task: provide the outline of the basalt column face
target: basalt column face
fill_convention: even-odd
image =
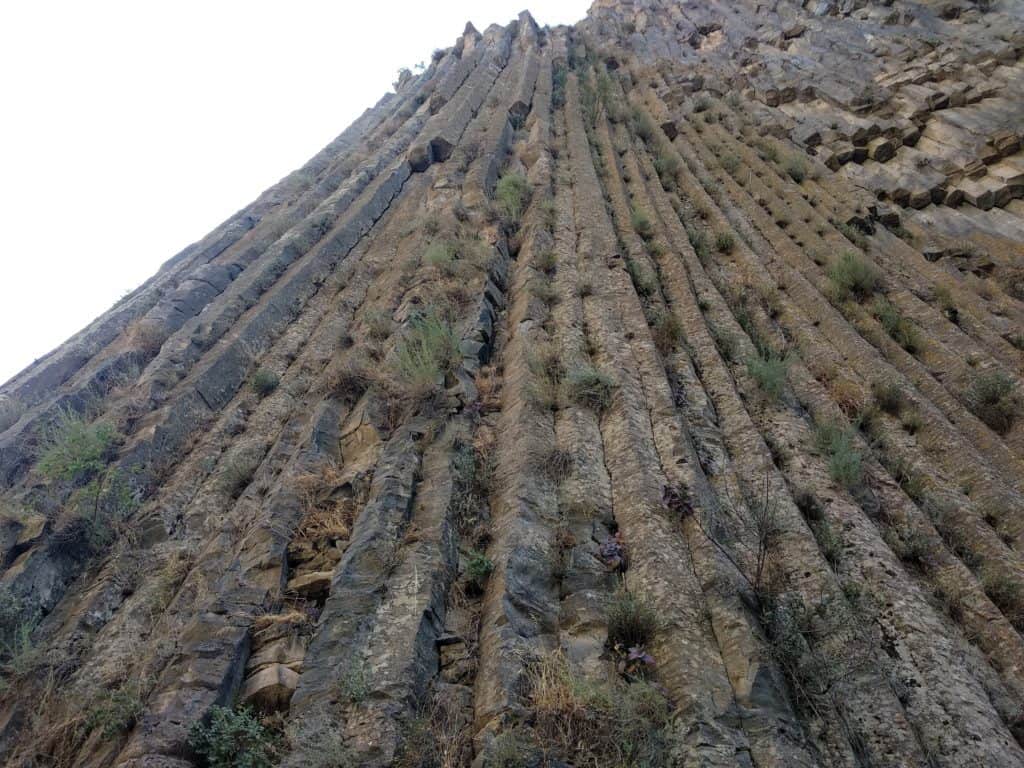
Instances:
[[[0,388],[0,766],[161,768],[534,767],[1024,766],[1024,8],[1024,2],[827,0],[769,3],[599,0],[575,27],[540,28],[529,14],[481,33],[471,26],[304,165],[180,254],[93,323]]]

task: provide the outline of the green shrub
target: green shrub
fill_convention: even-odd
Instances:
[[[553,306],[559,302],[560,298],[557,288],[551,280],[538,276],[529,282],[528,287],[529,292],[548,306]]]
[[[1020,403],[1014,381],[1007,375],[1000,371],[992,371],[977,375],[966,396],[969,409],[993,430],[999,434],[1005,434],[1010,431],[1020,411]]]
[[[254,374],[249,383],[251,389],[260,396],[264,397],[272,393],[279,385],[279,377],[273,372],[266,369],[259,369]]]
[[[358,703],[365,700],[371,692],[371,686],[370,677],[366,665],[351,658],[339,675],[337,683],[338,696],[344,701],[350,703]]]
[[[424,255],[424,260],[427,265],[435,267],[443,271],[447,271],[455,261],[456,255],[456,249],[452,243],[445,241],[435,241],[429,245]]]
[[[874,266],[853,252],[848,251],[843,253],[827,271],[833,297],[837,300],[842,301],[852,296],[862,302],[878,289],[881,281],[879,273]]]
[[[570,765],[600,768],[655,768],[677,764],[671,759],[675,744],[671,732],[672,708],[665,695],[654,685],[642,680],[590,680],[573,672],[562,655],[557,653],[547,655],[529,669],[530,702],[536,714],[534,733],[539,745],[535,746],[521,738],[501,751],[503,762],[489,762],[484,765],[500,765],[506,768],[524,768],[528,765]],[[537,746],[549,759],[541,763],[536,760]]]
[[[189,732],[189,743],[208,768],[272,768],[275,762],[276,746],[273,734],[246,708],[235,710],[215,705],[210,712],[207,725],[201,721],[193,724]]]
[[[785,166],[785,171],[793,181],[799,184],[804,180],[807,174],[807,168],[806,163],[802,157],[795,155],[791,155],[787,160]]]
[[[495,197],[506,220],[513,225],[518,225],[530,197],[530,188],[527,179],[519,173],[507,173],[498,180],[495,192]]]
[[[883,380],[879,379],[872,382],[871,387],[871,392],[876,403],[881,410],[892,415],[898,415],[903,407],[903,393],[897,381],[891,380]]]
[[[421,390],[435,386],[444,375],[454,370],[460,358],[459,340],[452,326],[432,311],[411,322],[395,352],[395,365],[398,377],[408,387]]]
[[[815,437],[818,448],[828,456],[828,465],[830,477],[851,491],[860,486],[862,476],[862,458],[854,443],[854,430],[835,424],[823,424],[816,428]]]
[[[1019,630],[1024,630],[1024,591],[1017,582],[1013,581],[1010,577],[991,571],[987,571],[982,574],[982,580],[985,592],[1013,626]]]
[[[869,244],[866,236],[858,227],[852,224],[842,223],[836,224],[837,230],[849,241],[862,251],[867,250]]]
[[[624,649],[648,645],[656,634],[659,624],[656,610],[642,597],[621,587],[610,600],[606,612],[608,627],[608,644],[610,648],[620,647]]]
[[[550,274],[554,272],[557,265],[555,252],[551,249],[545,249],[536,255],[533,265],[536,269],[545,273]]]
[[[667,355],[676,348],[682,340],[684,331],[681,323],[675,315],[669,310],[658,310],[652,319],[651,328],[652,338],[658,351],[663,355]]]
[[[112,457],[112,450],[120,437],[112,426],[104,422],[87,423],[79,416],[68,409],[60,412],[44,439],[44,448],[36,468],[49,482],[60,481],[78,484],[89,481],[104,470]]]
[[[909,353],[915,353],[920,347],[920,340],[915,326],[901,315],[895,306],[886,297],[876,296],[872,306],[872,313],[878,320],[890,337]]]
[[[705,96],[701,96],[696,99],[693,106],[693,113],[700,113],[708,110],[711,106],[711,101],[709,97]]]
[[[633,228],[639,236],[645,240],[649,240],[654,234],[653,226],[649,217],[645,211],[634,206],[631,215],[631,223]]]
[[[566,376],[565,383],[568,399],[580,406],[591,409],[597,412],[602,412],[611,404],[614,385],[611,379],[603,373],[589,366],[580,365],[571,369]]]
[[[710,324],[709,329],[716,347],[723,359],[727,362],[735,362],[739,346],[737,337],[734,333],[726,329],[722,329]]]
[[[557,351],[549,347],[544,347],[539,350],[528,353],[527,362],[531,377],[526,390],[527,397],[534,406],[546,410],[553,410],[557,408],[559,403],[559,396],[563,383],[564,373],[560,359]]]
[[[633,130],[645,143],[649,142],[656,136],[657,128],[648,114],[639,107],[634,106],[632,112],[632,120]]]
[[[489,577],[495,568],[494,564],[483,552],[474,550],[470,555],[467,565],[466,572],[468,586],[477,594],[482,593]]]
[[[720,157],[719,161],[723,169],[731,176],[735,174],[740,165],[740,159],[734,154],[728,153]]]
[[[787,356],[781,355],[770,349],[765,348],[759,354],[749,357],[746,362],[748,374],[755,380],[763,392],[771,398],[776,398],[780,397],[785,387],[789,360]]]
[[[33,632],[39,621],[39,613],[28,608],[22,599],[13,594],[7,586],[0,587],[0,691],[4,691],[11,681],[22,676],[33,669],[39,658],[38,650],[32,638]]]
[[[678,156],[665,148],[664,150],[659,151],[653,162],[655,170],[664,188],[668,190],[673,190],[676,184],[676,180],[681,166]]]
[[[84,543],[89,553],[94,554],[101,552],[114,542],[122,524],[139,506],[134,490],[119,470],[107,470],[76,491],[70,498],[67,506],[74,514],[67,526],[54,531],[57,538],[69,544]]]
[[[649,297],[658,292],[658,283],[654,274],[645,266],[630,258],[626,260],[626,265],[627,271],[636,290],[638,295],[642,297]]]
[[[85,726],[88,733],[98,729],[105,740],[115,739],[133,728],[145,709],[136,686],[126,685],[112,691],[104,691],[93,704],[87,716]]]
[[[717,232],[715,238],[715,248],[721,253],[726,254],[731,253],[735,245],[735,241],[733,236],[729,231]]]
[[[700,262],[704,264],[710,254],[710,249],[708,245],[706,236],[702,232],[689,229],[687,231],[689,241],[695,252]]]

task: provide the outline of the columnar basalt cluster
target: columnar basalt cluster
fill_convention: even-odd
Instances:
[[[529,14],[481,33],[471,26],[307,163],[182,253],[89,326],[0,388],[0,765],[146,768],[620,766],[1024,766],[1024,76],[1024,4],[1010,1],[737,3],[599,0],[575,27],[540,28]]]

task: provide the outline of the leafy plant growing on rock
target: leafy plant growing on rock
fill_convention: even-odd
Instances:
[[[999,370],[980,374],[976,377],[966,395],[967,404],[972,412],[998,434],[1006,434],[1012,427],[1020,411],[1020,403],[1015,384],[1011,378]]]
[[[835,300],[842,301],[852,297],[859,301],[865,300],[878,289],[881,279],[877,269],[863,258],[852,252],[846,250],[826,272],[830,282],[830,291]]]
[[[643,596],[629,591],[623,587],[616,592],[609,602],[606,613],[608,628],[608,645],[613,648],[620,647],[625,649],[648,645],[656,634],[659,624],[657,614],[653,607]]]
[[[747,361],[747,368],[749,375],[753,378],[764,393],[772,399],[776,399],[781,396],[785,386],[789,362],[789,358],[768,348],[764,348],[759,354],[750,356]]]
[[[395,352],[395,365],[398,378],[411,389],[421,391],[437,385],[444,375],[453,371],[460,357],[458,337],[450,324],[432,311],[411,322]]]
[[[214,705],[205,721],[200,721],[193,724],[189,732],[189,744],[201,759],[206,768],[270,768],[274,765],[277,751],[274,735],[246,708],[234,709]]]
[[[647,213],[643,210],[634,206],[631,215],[631,224],[636,233],[644,240],[649,240],[654,234],[653,226]]]
[[[251,389],[260,396],[264,397],[272,393],[278,386],[280,382],[279,377],[272,371],[265,369],[259,369],[254,374],[249,383]]]
[[[872,307],[872,313],[879,321],[890,337],[900,345],[903,349],[912,354],[920,348],[920,338],[914,325],[900,314],[896,307],[885,297],[879,296],[874,299]]]
[[[487,581],[495,567],[493,562],[487,557],[485,553],[478,551],[472,551],[466,567],[467,585],[474,594],[482,594],[486,585]]]
[[[93,704],[86,719],[85,727],[88,732],[98,730],[103,738],[108,740],[117,738],[134,727],[144,708],[137,685],[125,685],[113,690],[104,691]]]
[[[715,248],[721,253],[726,254],[731,253],[735,245],[735,241],[732,234],[726,231],[722,231],[715,234]]]
[[[535,731],[545,752],[562,761],[571,760],[572,764],[597,768],[648,768],[671,765],[670,752],[673,745],[669,730],[672,712],[669,702],[655,686],[643,681],[591,681],[573,673],[564,657],[558,653],[549,655],[531,668],[529,676],[530,700],[536,713]],[[525,751],[525,745],[519,745],[519,755]]]
[[[862,477],[862,458],[854,443],[854,431],[849,428],[844,428],[836,424],[822,424],[815,429],[815,437],[818,448],[828,455],[828,466],[831,478],[851,491],[859,487]]]
[[[529,184],[525,177],[517,173],[506,173],[499,179],[495,191],[495,198],[507,223],[517,227],[530,197],[530,189]]]
[[[113,449],[120,437],[111,425],[104,422],[87,423],[75,413],[65,410],[60,413],[45,438],[44,449],[38,461],[37,468],[44,478],[51,482],[60,481],[78,485],[89,481],[104,471],[112,456]]]
[[[12,680],[17,679],[33,669],[39,657],[38,651],[32,636],[39,620],[38,612],[27,607],[22,599],[13,594],[8,587],[0,587],[0,691],[5,690]]]
[[[565,383],[569,399],[582,407],[589,408],[597,412],[602,412],[611,404],[614,384],[607,375],[589,366],[580,365],[571,369],[566,376]]]

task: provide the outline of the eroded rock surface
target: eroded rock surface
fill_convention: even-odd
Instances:
[[[1024,5],[1018,2],[598,0],[577,26],[541,29],[530,15],[479,31],[471,25],[306,164],[194,245],[89,327],[0,387],[0,765],[187,768],[210,757],[197,733],[218,713],[250,718],[258,735],[233,748],[287,766],[1024,766],[1024,76]]]

